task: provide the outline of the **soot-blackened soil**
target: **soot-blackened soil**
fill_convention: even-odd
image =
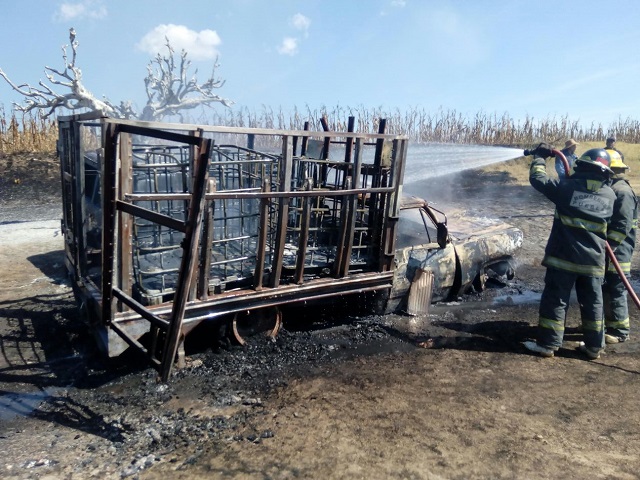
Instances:
[[[58,173],[30,175],[28,155],[0,171],[0,269],[2,281],[0,288],[0,475],[4,478],[437,478],[603,478],[630,479],[638,477],[640,408],[638,404],[640,357],[636,340],[608,348],[600,360],[587,362],[574,350],[580,338],[577,304],[570,309],[565,346],[555,358],[544,359],[526,354],[519,342],[534,335],[544,271],[539,265],[551,222],[552,206],[527,185],[515,183],[508,173],[470,171],[455,178],[407,188],[458,214],[499,217],[523,229],[525,236],[517,276],[509,285],[432,307],[430,314],[416,318],[398,315],[359,317],[326,309],[287,311],[282,332],[274,339],[253,337],[244,348],[224,341],[189,342],[186,369],[176,371],[168,384],[157,383],[157,373],[132,354],[108,363],[96,352],[91,334],[80,318],[64,271],[59,218]],[[632,307],[632,329],[638,328],[638,311]],[[633,259],[634,284],[639,264]]]

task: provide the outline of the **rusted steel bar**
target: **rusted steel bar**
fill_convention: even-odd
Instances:
[[[69,122],[77,122],[103,119],[107,118],[100,112],[96,111],[87,112],[78,114],[74,114],[63,116],[58,117],[58,121]]]
[[[61,175],[63,200],[65,205],[63,209],[63,229],[65,248],[65,262],[70,265],[73,265],[73,277],[75,282],[82,278],[76,255],[77,244],[74,231],[74,223],[73,219],[74,215],[76,193],[74,189],[74,179],[72,173],[74,170],[73,162],[75,161],[73,138],[73,123],[66,123],[62,122],[60,125],[60,145],[61,149],[60,156]]]
[[[161,318],[155,315],[142,305],[126,293],[116,287],[113,287],[113,295],[124,303],[143,318],[148,321],[153,325],[162,329],[162,330],[166,330],[169,324],[167,320]],[[117,319],[113,321],[117,323]]]
[[[260,208],[260,223],[257,243],[256,260],[256,265],[254,275],[254,289],[258,291],[262,289],[267,238],[268,238],[269,212],[269,206],[270,202],[269,198],[265,197],[261,199]],[[270,183],[268,178],[263,179],[263,192],[267,193],[270,192]]]
[[[144,354],[148,356],[150,362],[152,362],[156,367],[160,367],[160,362],[138,341],[132,337],[123,330],[117,324],[113,323],[109,327],[118,335],[128,344],[133,347],[138,349]]]
[[[187,219],[185,236],[183,244],[183,252],[168,330],[162,357],[161,374],[162,380],[166,382],[170,375],[182,332],[182,322],[191,280],[197,257],[196,254],[202,222],[202,213],[204,209],[206,184],[208,177],[208,166],[212,143],[211,139],[198,138],[199,143],[198,148],[199,155],[196,163],[192,199],[190,203]]]
[[[115,258],[116,226],[117,177],[116,173],[117,165],[117,143],[118,129],[117,125],[109,123],[106,127],[105,136],[105,157],[102,167],[102,255],[102,271],[101,276],[102,290],[102,323],[107,325],[111,323],[113,315],[113,306],[114,299],[112,290]]]
[[[74,236],[72,232],[72,220],[73,192],[72,183],[73,177],[69,172],[71,168],[71,157],[73,149],[70,144],[71,124],[64,122],[60,122],[59,131],[60,163],[61,178],[63,205],[63,234],[65,249],[65,263],[73,266],[73,281],[77,282],[80,278],[78,266],[75,262],[75,254],[73,250],[75,242]]]
[[[219,293],[212,299],[205,302],[190,302],[187,307],[183,325],[207,319],[215,319],[228,314],[249,309],[254,309],[300,302],[306,302],[323,298],[327,298],[346,292],[378,290],[391,287],[394,272],[353,274],[337,283],[334,278],[325,278],[310,280],[301,285],[293,284],[281,285],[276,289],[265,289],[258,291],[247,289]],[[116,317],[118,322],[135,320],[140,316],[132,312],[123,312]],[[170,314],[171,306],[160,306],[153,309],[154,314],[158,316]]]
[[[303,136],[302,139],[301,151],[300,155],[302,156],[306,156],[309,137],[307,136]],[[309,121],[305,121],[303,127],[304,131],[309,131],[310,127],[310,123]]]
[[[372,244],[377,252],[382,248],[382,230],[384,227],[384,210],[382,207],[381,196],[374,192],[369,195],[369,205],[368,224],[371,234]],[[379,139],[376,143],[376,148],[374,156],[374,167],[371,173],[371,187],[376,188],[381,186],[382,157],[384,145],[384,139]],[[386,128],[386,119],[379,119],[378,133],[383,134]]]
[[[216,151],[219,157],[224,158],[224,160],[219,160],[211,162],[210,167],[225,166],[252,165],[263,164],[272,164],[279,159],[277,156],[273,156],[262,153],[260,154],[262,158],[248,159],[250,160],[242,159],[235,159],[218,151]],[[242,149],[245,153],[249,154],[254,152],[250,150]],[[182,166],[179,164],[175,166]]]
[[[404,141],[393,140],[393,144],[391,160],[391,167],[389,173],[389,182],[392,187],[390,209],[387,214],[395,217],[399,215],[400,207],[399,207],[401,198],[400,183],[398,180],[404,178],[405,163],[407,152],[408,143]]]
[[[401,195],[400,186],[397,179],[402,179],[404,175],[404,169],[407,152],[407,141],[402,141],[394,140],[393,144],[391,165],[389,181],[393,187],[393,191],[387,194],[382,197],[383,204],[381,210],[381,214],[386,219],[379,250],[381,254],[379,257],[379,271],[389,271],[393,269],[393,262],[395,254],[395,243],[397,227],[400,210],[400,199]]]
[[[382,171],[382,162],[384,147],[384,139],[381,138],[376,141],[376,147],[374,157],[374,167],[371,182],[373,187],[381,187]],[[380,119],[379,122],[378,133],[385,134],[386,126],[386,119]],[[378,202],[372,202],[372,206]]]
[[[279,285],[282,268],[284,250],[286,242],[286,234],[288,219],[288,214],[289,204],[288,199],[282,198],[279,203],[278,208],[277,228],[275,245],[272,262],[272,270],[269,285],[272,289]],[[282,164],[279,173],[279,177],[280,191],[286,192],[290,191],[293,164],[292,147],[292,138],[289,136],[283,136],[282,157]]]
[[[158,341],[160,332],[160,329],[152,324],[150,327],[150,335],[149,348],[147,352],[147,356],[153,364],[159,366],[160,362],[156,355],[158,345]]]
[[[152,222],[184,233],[186,229],[185,223],[172,217],[126,202],[118,200],[116,203],[116,208],[125,213],[148,220]]]
[[[201,251],[203,247],[203,243],[200,243],[200,250],[196,250],[193,254],[199,258],[195,262],[195,266],[192,270],[192,276],[189,287],[187,301],[192,301],[196,299],[198,284],[199,267],[201,256]],[[190,148],[190,158],[194,159],[194,162],[190,166],[191,177],[189,183],[186,183],[186,179],[183,180],[183,189],[193,192],[196,180],[195,176],[197,175],[197,161],[199,153],[198,146],[192,145]],[[197,129],[188,133],[199,138],[203,136],[203,133],[201,129]],[[202,206],[202,214],[203,218],[202,222],[204,222],[204,215],[207,205],[205,200]],[[185,203],[184,212],[189,212],[189,206],[192,199],[191,199]],[[208,176],[203,188],[203,193],[206,194],[208,183]],[[181,358],[180,353],[179,354],[179,363]],[[198,238],[197,243],[202,239]]]
[[[344,176],[342,180],[342,189],[344,190],[346,187],[346,178],[349,176],[353,176],[352,166],[350,165],[352,157],[353,151],[353,138],[350,137],[346,139],[345,146],[345,160],[344,160],[347,165],[345,165],[345,172]],[[348,132],[353,132],[355,128],[355,117],[351,116],[348,119]]]
[[[345,155],[345,162],[349,163],[351,162],[353,143],[354,139],[351,137],[346,138]],[[354,132],[355,128],[355,116],[349,116],[348,121],[347,132]]]
[[[357,204],[358,199],[356,195],[351,195],[345,198],[348,203],[348,213],[345,222],[347,227],[344,239],[344,248],[341,260],[340,273],[341,277],[348,277],[354,238],[355,226],[356,222]],[[360,185],[360,169],[362,162],[362,138],[356,139],[355,154],[355,159],[353,171],[353,183],[352,187],[357,190]]]
[[[156,170],[170,168],[184,168],[187,166],[183,163],[145,163],[132,166],[133,170],[141,171],[142,170]],[[159,154],[154,154],[157,155]]]
[[[140,121],[134,120],[103,118],[104,123],[115,123],[122,126],[149,130],[153,132],[182,131],[192,131],[198,129],[212,133],[248,134],[274,136],[280,136],[285,135],[290,136],[313,137],[319,136],[317,131],[293,130],[283,130],[263,128],[241,127],[211,126],[205,125]],[[354,138],[363,134],[355,132],[353,133],[333,131],[324,131],[322,135],[334,138],[339,137],[346,138],[350,136]],[[366,135],[368,139],[379,139],[390,138],[385,134],[380,134],[370,133]],[[127,129],[125,131],[135,134],[143,130],[131,130]],[[396,138],[408,139],[407,135],[395,135]],[[159,138],[165,138],[165,136],[155,135],[147,135]],[[174,140],[178,142],[184,142],[181,140]],[[144,132],[139,134],[146,135]]]
[[[333,190],[318,188],[311,191],[286,191],[280,192],[276,191],[272,191],[268,193],[258,192],[253,189],[249,192],[245,191],[230,191],[210,193],[205,196],[206,200],[273,198],[304,197],[314,197],[320,194],[325,197],[341,197],[346,194],[356,194],[391,193],[395,191],[394,186],[390,187],[382,187],[376,188],[364,187],[357,189],[343,189]],[[187,200],[190,194],[175,193],[177,194],[130,194],[126,196],[126,200],[131,202],[146,201],[179,200]]]
[[[126,292],[131,292],[133,280],[132,249],[132,218],[128,215],[119,215],[118,218],[119,223],[118,228],[119,236],[118,249],[116,254],[119,259],[118,278],[118,288]],[[119,156],[120,160],[118,197],[118,201],[122,201],[127,193],[131,193],[133,189],[132,150],[132,142],[130,134],[121,134],[119,141],[120,152]],[[120,303],[117,310],[122,311],[122,306]]]
[[[316,293],[311,294],[302,299],[298,293],[294,293],[286,298],[279,297],[261,301],[253,296],[248,298],[241,304],[237,303],[227,303],[223,301],[217,304],[215,309],[211,309],[206,315],[190,317],[184,320],[184,325],[188,325],[192,322],[200,322],[204,320],[210,320],[234,313],[251,309],[257,309],[288,304],[293,304],[301,302],[311,302],[326,299],[330,299],[346,293],[354,293],[352,285],[351,290],[347,291],[347,286],[340,282],[333,281],[333,288],[322,290],[314,290]],[[391,288],[391,279],[388,279],[386,283],[373,285],[369,284],[357,286],[357,292],[360,293]],[[304,288],[305,284],[299,285],[295,285],[296,289]]]
[[[343,195],[340,210],[340,229],[339,233],[335,259],[332,271],[332,276],[339,279],[342,275],[342,269],[344,262],[345,248],[348,231],[348,224],[349,208],[350,204],[348,195]],[[352,179],[349,175],[346,179],[346,187],[350,191]]]
[[[237,152],[256,153],[255,148],[248,148],[233,144],[216,144],[214,152],[220,157],[227,159],[223,162],[219,161],[211,161],[209,166],[212,166],[221,163],[231,163],[229,164],[238,163],[260,163],[279,159],[278,155],[265,152],[259,152],[260,158],[249,160],[233,160],[233,157],[224,153],[224,150],[232,149]]]
[[[124,121],[118,123],[119,131],[142,136],[161,139],[184,144],[196,146],[199,145],[199,138],[196,136],[188,134],[176,133],[172,131],[167,131],[167,124],[165,124],[164,129],[161,130],[144,126],[136,126]],[[202,129],[199,127],[195,128],[182,129],[190,132],[200,130]]]
[[[74,203],[72,207],[74,211],[73,215],[74,229],[76,240],[76,259],[79,270],[81,276],[86,276],[88,272],[87,255],[87,225],[84,221],[86,216],[85,201],[85,169],[84,160],[80,149],[81,140],[80,125],[76,123],[72,124],[73,157],[73,178],[74,186],[73,190],[75,194],[73,199]]]
[[[324,139],[323,150],[322,155],[322,159],[329,159],[329,150],[331,142],[331,136],[325,136]],[[319,185],[323,187],[326,185],[328,173],[328,168],[326,164],[321,165],[321,176],[320,180]],[[322,127],[325,132],[329,131],[328,121],[325,115],[320,120]]]
[[[298,242],[298,246],[296,266],[295,280],[297,284],[302,284],[304,280],[305,259],[307,250],[307,246],[309,238],[309,230],[311,211],[310,197],[306,197],[302,199],[302,210],[300,222],[300,232]],[[309,178],[305,182],[305,190],[310,191],[313,187],[313,180]]]
[[[198,298],[205,301],[208,297],[208,292],[211,269],[211,264],[213,237],[214,203],[213,199],[206,202],[206,207],[204,215],[203,233],[201,247],[201,256],[198,283]],[[214,179],[209,179],[207,191],[212,193],[216,188],[216,183]]]

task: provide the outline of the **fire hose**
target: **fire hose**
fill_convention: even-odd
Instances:
[[[606,252],[609,258],[625,287],[630,296],[638,309],[640,309],[640,300],[633,289],[616,258],[614,253],[608,242],[605,241]],[[561,151],[552,148],[552,153],[562,160],[566,174],[569,175],[570,169],[569,163],[564,155]]]

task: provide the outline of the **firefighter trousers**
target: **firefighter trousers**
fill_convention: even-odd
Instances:
[[[605,281],[603,285],[604,316],[606,333],[618,337],[625,338],[629,336],[630,330],[630,326],[627,291],[622,280],[617,272],[611,272],[607,271],[605,275]]]
[[[545,287],[542,294],[540,305],[537,344],[546,348],[562,347],[565,325],[565,319],[569,304],[571,292],[574,286],[580,308],[584,341],[587,347],[602,349],[604,345],[603,299],[602,288],[603,279],[599,277],[590,277],[548,267],[545,277]]]

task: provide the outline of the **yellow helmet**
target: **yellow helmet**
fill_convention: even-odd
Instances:
[[[610,149],[606,149],[606,151],[609,155],[611,159],[610,166],[610,168],[628,169],[629,167],[625,164],[624,163],[621,156],[616,150]]]

